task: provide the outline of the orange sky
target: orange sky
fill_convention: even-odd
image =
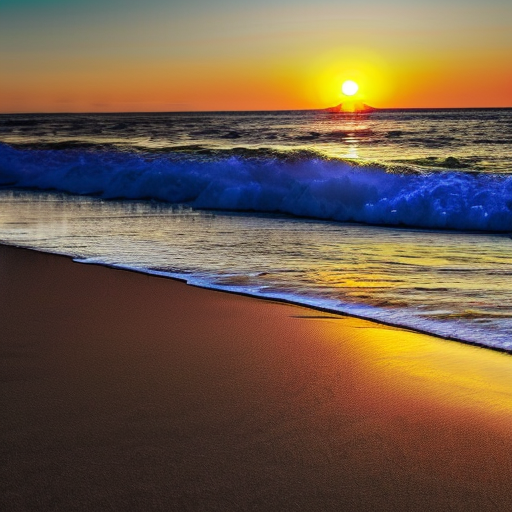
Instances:
[[[0,8],[0,112],[146,111],[307,109],[331,106],[344,101],[340,85],[347,79],[355,80],[361,86],[356,99],[380,108],[421,107],[512,107],[512,1],[489,0],[484,6],[474,0],[442,1],[362,0],[357,3],[329,0],[314,2],[283,0],[252,2],[246,0],[182,1],[149,0],[144,5],[130,0],[79,1],[49,0],[4,0]]]

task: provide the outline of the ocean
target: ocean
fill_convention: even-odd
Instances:
[[[338,114],[319,111],[208,113],[0,115],[0,242],[71,256],[82,263],[96,263],[183,279],[194,285],[288,301],[370,319],[511,352],[512,348],[512,109],[458,109],[450,110],[380,110],[365,114]]]

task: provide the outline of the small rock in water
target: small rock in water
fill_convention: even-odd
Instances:
[[[443,163],[445,167],[456,168],[461,168],[468,167],[468,165],[463,163],[458,159],[450,156],[445,159]]]
[[[239,138],[242,136],[236,131],[231,131],[221,136],[221,138],[230,139],[234,139]]]

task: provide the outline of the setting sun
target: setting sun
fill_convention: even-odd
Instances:
[[[351,80],[346,80],[342,85],[342,91],[344,95],[348,96],[352,96],[356,94],[359,88],[358,84]]]

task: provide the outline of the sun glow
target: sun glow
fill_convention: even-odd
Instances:
[[[386,63],[377,53],[351,47],[338,47],[327,53],[319,56],[310,63],[308,67],[304,69],[305,74],[300,78],[302,94],[309,100],[312,109],[318,105],[329,107],[342,103],[346,104],[350,101],[355,101],[367,104],[377,108],[382,108],[393,100],[396,79]],[[358,87],[357,92],[351,96],[345,94],[342,88],[343,84],[349,80],[354,82]]]
[[[344,95],[348,96],[352,96],[356,94],[359,88],[358,84],[355,82],[351,80],[346,80],[342,85],[342,91]]]

